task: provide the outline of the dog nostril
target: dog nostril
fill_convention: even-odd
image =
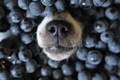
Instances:
[[[68,32],[68,28],[66,26],[62,26],[64,27],[61,27],[61,33],[65,33]]]
[[[53,35],[56,31],[56,30],[55,26],[49,26],[48,28],[48,32],[52,33]]]

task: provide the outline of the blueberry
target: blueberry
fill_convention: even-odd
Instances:
[[[106,9],[105,14],[106,17],[111,20],[115,20],[119,18],[120,14],[119,16],[119,12],[118,9],[117,9],[113,7],[110,7]]]
[[[73,74],[73,69],[70,65],[66,64],[63,64],[61,67],[62,71],[65,76],[69,76]]]
[[[110,31],[106,31],[106,32],[101,33],[100,38],[103,42],[107,43],[112,40],[113,40],[113,38],[114,34]]]
[[[105,75],[100,73],[96,73],[92,78],[92,80],[107,80]]]
[[[102,6],[105,2],[106,0],[93,0],[94,7],[95,6],[99,7]]]
[[[93,4],[92,0],[83,0],[82,4],[81,5],[85,7],[92,7],[93,5]]]
[[[2,59],[7,57],[4,52],[0,51],[0,59]]]
[[[41,68],[41,75],[45,77],[50,76],[51,76],[52,70],[49,66],[45,66]]]
[[[33,39],[31,34],[30,34],[25,33],[21,34],[21,40],[24,44],[28,44],[32,43]]]
[[[95,48],[100,49],[106,49],[107,47],[107,46],[104,42],[100,41],[98,41]]]
[[[102,4],[102,7],[108,7],[112,4],[113,0],[107,0],[103,3],[105,4]]]
[[[76,62],[75,64],[75,68],[76,72],[80,72],[84,70],[84,64],[81,62]]]
[[[53,78],[58,80],[59,78],[59,80],[63,77],[62,72],[61,70],[54,70],[53,73]]]
[[[95,47],[96,43],[97,42],[96,37],[88,35],[89,36],[86,36],[84,41],[85,43],[84,42],[85,46],[85,47],[90,48],[91,48]]]
[[[30,0],[18,0],[18,5],[21,9],[26,10],[27,10],[30,2]]]
[[[119,77],[115,75],[110,75],[110,80],[120,80],[120,77]]]
[[[51,60],[49,58],[48,63],[48,65],[52,68],[58,68],[60,64],[60,62]]]
[[[4,71],[0,71],[0,80],[10,80],[10,78],[8,72]]]
[[[86,62],[85,65],[85,67],[89,69],[93,69],[97,68],[97,66],[93,64]]]
[[[11,24],[12,23],[18,23],[22,20],[23,16],[22,14],[24,13],[21,13],[21,11],[17,9],[14,10],[12,10],[9,14],[8,18]]]
[[[105,63],[104,68],[108,73],[112,74],[116,74],[118,71],[118,67],[116,66],[111,66],[107,64],[106,65]]]
[[[4,5],[10,10],[11,10],[18,6],[17,4],[17,0],[4,0]]]
[[[33,20],[27,19],[23,19],[21,22],[20,29],[21,27],[21,31],[22,30],[25,32],[31,32],[34,27]]]
[[[50,16],[54,15],[56,11],[55,7],[45,7],[45,8],[44,12],[40,15],[43,16]]]
[[[12,55],[7,57],[8,60],[13,64],[20,64],[21,62],[18,58],[16,53],[12,53]]]
[[[65,6],[63,0],[58,0],[55,2],[55,6],[58,12],[64,11],[65,10]]]
[[[41,0],[41,2],[43,5],[48,7],[53,5],[55,2],[55,0]]]
[[[35,16],[31,13],[29,9],[27,9],[26,16],[27,18],[34,19],[37,17]]]
[[[13,35],[19,35],[21,32],[19,26],[20,25],[13,23],[15,24],[11,24],[10,30]]]
[[[12,76],[15,78],[20,78],[24,76],[25,70],[23,65],[16,65],[12,67],[10,71]]]
[[[37,62],[34,60],[30,60],[26,62],[25,65],[26,71],[27,73],[31,73],[35,72],[35,71],[37,67]]]
[[[44,6],[39,2],[31,2],[29,5],[29,9],[31,14],[34,16],[40,16],[44,9]]]
[[[88,51],[86,48],[79,48],[77,52],[76,53],[76,57],[80,60],[85,61],[87,59]]]
[[[80,72],[78,74],[78,80],[91,80],[91,77],[89,73],[84,71]]]
[[[112,40],[108,42],[108,47],[111,52],[116,53],[120,53],[120,42],[119,42],[115,40]]]
[[[1,7],[0,8],[0,19],[2,19],[4,17],[5,13],[4,9]]]
[[[74,8],[76,8],[80,6],[82,4],[83,0],[70,0],[70,6]]]
[[[25,62],[29,61],[32,57],[32,53],[31,50],[27,49],[28,48],[21,47],[18,53],[18,56],[21,61]]]
[[[88,52],[87,61],[89,63],[95,65],[97,65],[101,63],[103,56],[100,51],[94,50],[92,50]]]
[[[106,64],[110,65],[111,66],[117,66],[119,62],[119,57],[116,55],[110,54],[112,55],[109,55],[105,56],[105,60]]]
[[[104,20],[99,20],[94,23],[94,28],[95,32],[100,33],[105,32],[108,28],[108,22]]]

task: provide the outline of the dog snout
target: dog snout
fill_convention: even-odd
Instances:
[[[68,33],[71,32],[70,25],[68,22],[64,21],[54,21],[50,22],[47,26],[47,31],[49,32],[49,36],[50,35],[54,38],[59,38],[57,39],[66,37],[70,34]]]

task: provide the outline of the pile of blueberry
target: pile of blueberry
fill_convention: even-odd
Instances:
[[[3,40],[0,40],[0,80],[120,80],[120,0],[0,0],[0,33],[2,33],[9,32],[6,34],[11,36],[9,37],[4,37]],[[69,11],[73,16],[84,24],[83,41],[79,48],[73,56],[66,60],[60,61],[54,61],[49,59],[43,54],[42,49],[38,47],[36,40],[36,31],[37,27],[45,16],[50,16],[57,12],[61,12],[64,11]],[[2,37],[0,34],[0,38]]]

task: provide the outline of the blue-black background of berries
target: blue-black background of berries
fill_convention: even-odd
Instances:
[[[7,30],[11,30],[12,36],[3,40],[0,44],[0,80],[120,80],[120,0],[0,0],[0,32],[6,32]],[[72,15],[73,17],[82,22],[84,26],[83,39],[82,43],[78,49],[73,56],[66,60],[60,61],[54,61],[49,59],[43,54],[42,49],[38,47],[35,36],[37,27],[45,16],[49,16],[53,15],[58,12],[62,12],[64,11],[69,11]]]

